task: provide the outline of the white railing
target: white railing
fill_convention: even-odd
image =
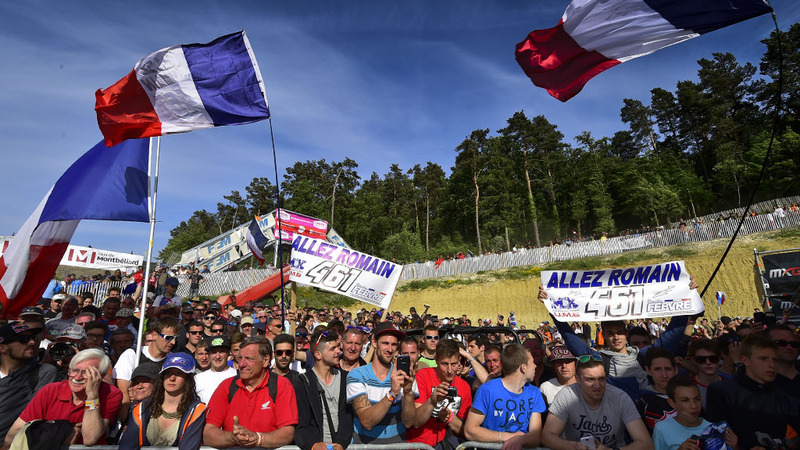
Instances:
[[[400,279],[406,280],[444,277],[519,266],[538,265],[550,262],[614,254],[649,248],[662,247],[721,238],[730,238],[735,230],[739,219],[725,220],[687,226],[685,231],[677,229],[666,229],[599,240],[580,241],[570,244],[530,249],[444,261],[437,267],[433,261],[405,265]],[[782,219],[770,214],[764,214],[745,218],[740,235],[744,235],[800,226],[800,212],[787,211]]]
[[[214,296],[228,294],[233,290],[241,291],[255,284],[276,273],[277,269],[251,269],[247,270],[204,274],[204,282],[200,284],[198,296]],[[95,296],[95,305],[100,305],[107,296],[109,288],[114,287],[124,288],[130,283],[123,281],[103,282],[80,286],[70,284],[66,290],[66,294],[77,295],[90,290]],[[178,275],[177,277],[180,282],[177,294],[188,300],[190,287],[187,275]]]

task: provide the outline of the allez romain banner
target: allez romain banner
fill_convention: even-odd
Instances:
[[[704,312],[704,305],[697,291],[689,289],[690,277],[683,260],[630,268],[583,271],[542,271],[542,283],[550,299],[544,303],[549,311],[556,318],[563,321],[586,321],[625,320],[694,314]]]
[[[292,244],[290,280],[345,296],[384,308],[388,307],[403,269],[402,265],[389,262],[368,254],[362,253],[317,239],[306,236],[296,235]]]

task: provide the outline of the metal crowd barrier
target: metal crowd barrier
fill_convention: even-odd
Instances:
[[[498,443],[492,443],[471,441],[467,441],[459,445],[456,450],[481,449],[501,449],[502,444]],[[550,450],[545,447],[536,447],[532,450]]]
[[[347,450],[435,450],[431,446],[421,443],[395,443],[391,444],[383,444],[379,445],[369,444],[352,444],[347,447]],[[62,447],[62,450],[118,450],[119,447],[115,445],[97,445],[91,446],[73,445]],[[143,450],[178,450],[178,447],[156,446],[139,447]],[[278,447],[274,450],[300,450],[299,446],[291,445]],[[202,446],[200,450],[216,450],[216,447]],[[245,447],[228,447],[232,450],[245,450]],[[500,448],[499,444],[494,444],[498,447],[476,447],[479,448]]]

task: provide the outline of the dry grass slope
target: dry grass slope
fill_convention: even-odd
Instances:
[[[432,287],[421,289],[398,289],[389,308],[406,312],[412,305],[419,309],[426,303],[431,305],[430,313],[442,316],[460,316],[465,313],[474,323],[477,318],[491,318],[494,323],[498,313],[507,316],[509,311],[515,311],[519,324],[530,327],[549,317],[543,305],[537,300],[536,295],[540,280],[538,268],[528,269],[530,276],[509,278],[503,276],[503,271],[463,276],[445,281],[443,287]],[[716,291],[725,291],[728,299],[722,309],[722,314],[732,316],[751,316],[754,307],[759,307],[755,286],[753,249],[757,247],[761,251],[800,247],[800,233],[797,229],[739,237],[704,297],[708,317],[717,318],[717,307],[714,295]],[[727,240],[717,240],[674,247],[634,252],[614,256],[562,262],[555,266],[541,268],[577,269],[630,267],[671,260],[685,260],[687,268],[702,288],[712,273],[727,244]]]

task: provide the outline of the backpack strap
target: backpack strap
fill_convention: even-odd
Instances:
[[[188,417],[180,434],[181,438],[185,433],[191,424],[193,423],[205,412],[206,406],[204,403],[198,403],[191,411]]]
[[[269,371],[268,380],[268,391],[271,398],[274,405],[277,401],[277,393],[278,375],[271,371]],[[228,397],[228,403],[230,404],[239,388],[236,382],[240,377],[237,374],[232,380],[231,384],[229,388]]]
[[[240,378],[238,374],[237,375],[233,377],[232,381],[229,387],[228,396],[228,404],[230,404],[235,395],[236,392],[239,388],[236,382],[239,378]]]
[[[142,403],[140,402],[133,407],[132,414],[132,418],[136,424],[138,428],[138,436],[139,446],[143,445],[144,430],[143,423],[143,419],[141,415],[142,411]]]

